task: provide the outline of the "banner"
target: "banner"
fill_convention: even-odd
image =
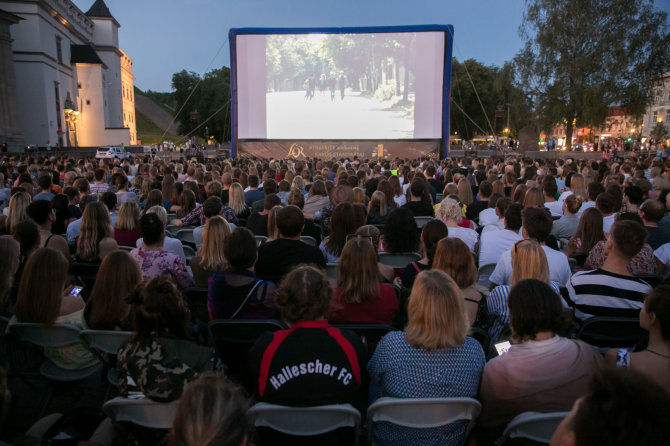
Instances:
[[[386,159],[390,160],[395,158],[408,159],[417,159],[425,156],[435,159],[440,159],[440,140],[404,141],[286,141],[261,141],[239,140],[237,144],[237,157],[253,157],[269,159],[279,159],[292,158],[296,159],[315,158],[325,160],[357,157],[361,159]]]

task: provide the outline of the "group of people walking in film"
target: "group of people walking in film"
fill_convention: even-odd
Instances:
[[[347,85],[347,78],[342,70],[337,78],[334,72],[327,78],[325,74],[321,74],[317,81],[315,74],[313,74],[303,82],[303,87],[305,90],[305,98],[310,100],[314,98],[316,87],[323,96],[327,87],[330,92],[331,101],[335,100],[336,89],[339,89],[341,98],[342,101],[345,96],[345,89]]]

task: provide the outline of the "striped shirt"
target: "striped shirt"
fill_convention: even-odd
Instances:
[[[637,318],[647,293],[651,290],[651,286],[642,279],[632,276],[626,276],[610,272],[600,268],[592,271],[583,271],[575,273],[568,282],[567,287],[569,298],[568,304],[575,309],[575,317],[582,320],[592,316],[619,317],[630,317]]]

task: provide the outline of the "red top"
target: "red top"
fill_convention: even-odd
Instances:
[[[114,227],[114,238],[119,246],[128,246],[135,247],[137,241],[141,236],[139,227],[134,228],[136,229],[130,231],[126,230],[121,230]]]
[[[348,323],[375,323],[392,325],[393,317],[397,313],[399,306],[397,296],[394,288],[389,284],[380,284],[379,294],[376,298],[360,303],[346,303],[342,295],[339,287],[335,289],[333,300],[328,319],[331,323],[347,324]]]

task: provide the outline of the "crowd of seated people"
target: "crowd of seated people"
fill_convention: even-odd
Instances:
[[[82,329],[133,331],[119,352],[116,364],[121,396],[129,394],[131,384],[155,402],[182,401],[170,440],[177,444],[225,444],[214,439],[229,435],[231,444],[299,444],[298,440],[261,429],[254,433],[242,413],[255,401],[302,406],[349,403],[364,414],[366,405],[382,397],[407,398],[472,397],[483,403],[473,431],[462,421],[434,429],[401,428],[386,422],[373,425],[371,432],[378,444],[463,444],[467,439],[491,445],[515,416],[525,412],[574,411],[556,436],[584,441],[584,420],[595,415],[582,413],[594,399],[610,397],[595,393],[604,380],[644,381],[670,394],[670,288],[662,284],[670,274],[670,186],[665,173],[670,166],[660,159],[538,161],[522,158],[478,160],[284,160],[232,159],[172,161],[146,156],[121,161],[23,157],[6,158],[0,169],[0,293],[10,335],[16,323],[69,324]],[[286,329],[260,335],[249,351],[235,351],[248,379],[240,381],[252,399],[228,379],[207,371],[226,370],[228,358],[194,324],[224,319],[277,320]],[[594,316],[639,323],[644,345],[591,345],[575,338]],[[65,370],[85,369],[100,361],[84,344],[44,348],[44,355]],[[208,321],[189,313],[188,291],[195,285],[205,294]],[[382,324],[393,329],[377,341],[358,336],[355,324]],[[346,444],[352,440],[352,431],[344,430],[307,443]],[[84,284],[74,272],[83,264],[98,269],[93,281]],[[493,344],[508,341],[512,346],[499,354]],[[394,256],[408,260],[400,266],[385,264]],[[481,283],[478,268],[490,268],[487,280]],[[607,367],[629,368],[629,374],[610,372]],[[83,294],[72,286],[89,286]]]

